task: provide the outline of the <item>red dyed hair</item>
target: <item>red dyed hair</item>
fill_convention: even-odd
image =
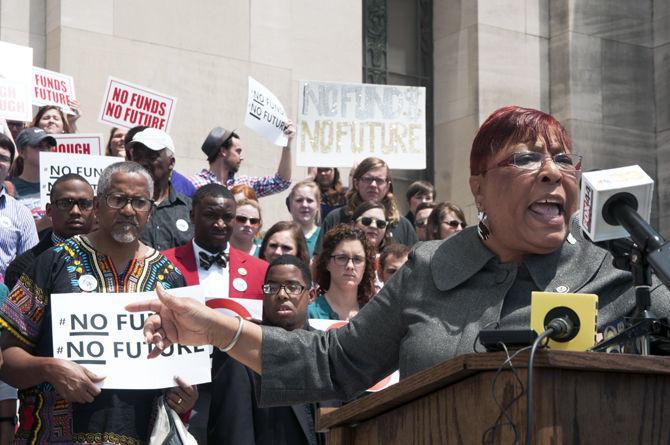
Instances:
[[[520,143],[533,144],[540,138],[548,148],[551,141],[556,141],[568,152],[572,152],[572,142],[565,129],[555,118],[548,114],[538,110],[511,105],[499,109],[493,112],[480,127],[473,141],[470,157],[470,166],[471,176],[485,173],[487,161],[499,152],[511,144],[516,144]]]

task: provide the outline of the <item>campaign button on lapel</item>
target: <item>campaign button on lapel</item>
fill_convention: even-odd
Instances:
[[[81,276],[80,276],[78,280],[78,284],[81,290],[86,291],[92,291],[96,289],[98,285],[97,280],[91,275],[86,274]]]
[[[248,287],[246,282],[244,279],[240,278],[235,278],[233,281],[233,288],[238,291],[242,292],[246,291],[247,287]]]

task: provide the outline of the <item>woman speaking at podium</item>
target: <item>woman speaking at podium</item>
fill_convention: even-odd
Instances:
[[[531,291],[595,293],[599,296],[599,322],[603,324],[622,317],[634,308],[635,301],[630,274],[613,268],[610,253],[591,244],[568,237],[570,216],[578,207],[578,188],[582,156],[573,153],[570,139],[562,125],[550,115],[531,109],[509,106],[497,110],[483,123],[473,142],[470,159],[470,186],[479,214],[479,223],[443,241],[433,241],[417,245],[407,262],[372,300],[344,327],[324,333],[299,330],[288,332],[281,329],[255,325],[215,312],[192,300],[174,298],[159,290],[159,300],[129,305],[128,310],[157,312],[144,324],[147,341],[165,348],[173,341],[186,345],[212,344],[228,351],[231,356],[261,375],[260,403],[282,404],[321,399],[348,399],[398,368],[402,378],[460,354],[472,352],[479,330],[497,323],[503,328],[525,328],[529,327]],[[668,315],[670,296],[666,287],[656,285],[652,290],[653,311],[658,315]]]

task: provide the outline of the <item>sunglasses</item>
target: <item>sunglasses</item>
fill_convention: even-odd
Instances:
[[[452,227],[453,228],[457,228],[460,226],[461,228],[465,228],[466,227],[465,223],[462,222],[457,220],[452,220],[448,221],[443,221],[443,223],[445,223]]]
[[[260,218],[248,217],[240,215],[236,215],[238,216],[235,216],[235,221],[241,224],[246,224],[248,221],[252,226],[256,226],[260,224]]]
[[[428,222],[427,219],[422,219],[424,220],[416,220],[415,223],[415,227],[419,228],[423,228],[427,226]]]
[[[372,226],[378,229],[385,229],[387,226],[387,221],[370,217],[359,217],[356,221],[361,223],[364,226],[369,227],[367,226]]]
[[[93,201],[88,199],[61,198],[61,199],[56,200],[52,203],[60,210],[70,210],[76,205],[80,208],[78,209],[85,211],[91,209],[93,205]]]

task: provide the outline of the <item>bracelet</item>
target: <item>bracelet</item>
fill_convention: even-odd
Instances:
[[[229,344],[226,347],[222,348],[218,348],[223,352],[227,352],[229,351],[235,346],[241,335],[244,323],[244,320],[240,315],[236,314],[235,317],[239,320],[239,324],[236,332],[233,338]]]
[[[15,416],[4,416],[0,417],[0,422],[8,422],[12,424],[12,425],[16,425],[17,421],[17,417]]]

